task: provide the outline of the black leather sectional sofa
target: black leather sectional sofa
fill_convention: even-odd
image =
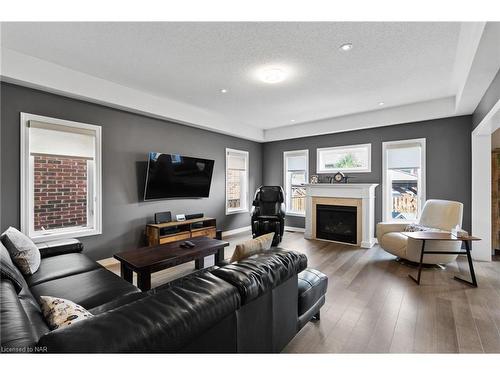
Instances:
[[[1,263],[2,267],[0,325],[2,352],[47,352],[51,353],[72,352],[162,352],[215,352],[219,353],[252,352],[264,353],[281,351],[303,325],[314,316],[319,317],[319,309],[323,305],[327,282],[326,277],[316,271],[306,270],[307,258],[303,254],[277,249],[257,255],[239,262],[200,271],[145,293],[81,253],[82,247],[77,240],[63,245],[41,248],[42,262],[38,272],[25,279],[12,262],[6,249],[1,248]],[[43,318],[37,299],[41,294],[68,299],[79,304],[96,316],[68,327],[50,331]]]

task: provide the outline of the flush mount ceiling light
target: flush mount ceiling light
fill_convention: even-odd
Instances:
[[[286,70],[282,68],[278,67],[265,67],[259,70],[257,75],[260,80],[266,83],[273,84],[278,83],[283,81],[287,78],[288,74]]]
[[[385,105],[385,102],[379,102],[378,105],[381,106]]]
[[[228,90],[223,88],[223,89],[220,90],[220,92],[224,94],[228,92]]]
[[[290,120],[291,123],[293,123],[297,120],[291,119],[293,120]]]
[[[352,43],[344,43],[346,44],[343,44],[338,48],[343,51],[348,51],[352,49],[353,47]]]

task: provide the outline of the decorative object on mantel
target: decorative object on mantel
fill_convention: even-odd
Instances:
[[[310,183],[313,184],[317,184],[319,182],[318,177],[318,175],[311,175],[310,179]]]
[[[345,176],[342,172],[338,172],[334,174],[332,179],[332,183],[339,183],[344,182],[345,178]]]

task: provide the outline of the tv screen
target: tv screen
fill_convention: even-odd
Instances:
[[[175,154],[168,154],[149,152],[144,200],[175,198],[198,198],[209,197],[210,188],[214,164],[214,160],[210,160],[191,157],[187,157]]]

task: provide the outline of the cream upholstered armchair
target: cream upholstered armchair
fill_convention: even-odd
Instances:
[[[379,245],[386,251],[400,258],[413,262],[419,262],[422,243],[418,240],[410,239],[401,233],[405,231],[407,223],[387,222],[382,222],[377,224],[376,233]],[[462,223],[463,209],[463,204],[459,202],[443,200],[428,200],[425,204],[418,224],[425,227],[448,232],[458,224],[461,228]],[[432,250],[441,251],[460,251],[461,241],[433,241],[428,244],[429,248],[432,246]],[[424,256],[423,263],[428,264],[445,264],[454,261],[458,255],[429,254]]]

